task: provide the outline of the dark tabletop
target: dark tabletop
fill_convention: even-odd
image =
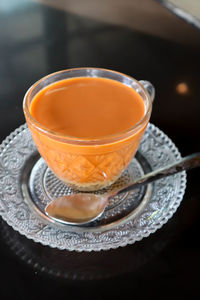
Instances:
[[[189,43],[151,34],[121,26],[114,25],[53,8],[37,2],[21,1],[0,1],[0,142],[16,128],[25,122],[22,110],[22,102],[24,94],[31,84],[45,75],[66,68],[86,66],[113,69],[130,75],[138,79],[146,79],[152,82],[157,90],[151,121],[171,138],[183,156],[200,150],[200,47],[200,43]],[[198,297],[200,290],[199,280],[200,276],[200,248],[199,244],[200,220],[200,197],[199,186],[200,170],[196,169],[188,173],[186,193],[180,206],[172,218],[157,232],[135,244],[113,250],[88,253],[80,253],[56,250],[37,244],[16,232],[0,218],[0,299],[51,299],[63,296],[67,299],[99,299],[108,298],[113,299],[120,294],[123,298],[152,299],[185,299]],[[200,40],[200,31],[188,24],[189,29],[185,34],[185,41],[189,40],[188,32],[194,33]],[[185,92],[181,90],[180,82],[187,88]]]

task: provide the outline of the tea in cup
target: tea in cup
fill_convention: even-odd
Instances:
[[[140,142],[150,118],[152,106],[152,98],[142,84],[131,77],[115,71],[95,68],[80,68],[66,70],[54,73],[43,78],[34,84],[27,92],[24,98],[23,107],[26,120],[34,141],[41,155],[44,159],[48,166],[57,177],[68,185],[76,189],[84,191],[94,191],[108,186],[115,182],[126,168],[134,156],[138,148]],[[146,81],[147,88],[153,89],[152,85]]]

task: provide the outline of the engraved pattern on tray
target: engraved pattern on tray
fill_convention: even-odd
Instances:
[[[0,146],[0,214],[5,221],[16,230],[28,238],[45,245],[62,249],[81,251],[100,251],[127,245],[138,241],[154,232],[169,220],[175,212],[180,204],[184,194],[186,185],[186,173],[182,172],[172,176],[156,181],[153,185],[153,190],[149,201],[140,215],[127,221],[110,228],[101,226],[95,230],[86,227],[81,229],[70,226],[60,227],[55,224],[49,223],[35,212],[23,196],[21,185],[21,179],[24,167],[31,156],[35,155],[37,151],[28,129],[26,125],[22,125],[7,137]],[[180,153],[173,143],[163,132],[153,125],[149,124],[140,145],[139,152],[148,162],[152,169],[159,168],[180,158]],[[129,195],[130,200],[132,196],[132,191]],[[50,173],[45,175],[51,177]]]

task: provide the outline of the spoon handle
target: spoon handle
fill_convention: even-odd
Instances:
[[[167,166],[151,172],[143,176],[131,184],[126,186],[125,188],[118,190],[113,194],[118,194],[123,193],[142,186],[164,177],[166,177],[185,170],[189,170],[200,166],[200,153],[194,153],[179,160],[179,161],[172,164],[168,165]]]

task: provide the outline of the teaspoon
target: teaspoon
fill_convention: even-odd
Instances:
[[[45,211],[46,215],[55,221],[59,222],[63,224],[72,225],[84,225],[90,222],[95,220],[101,216],[104,211],[109,199],[119,194],[135,189],[159,179],[172,175],[181,171],[188,170],[200,166],[200,153],[195,153],[179,160],[179,161],[159,169],[146,174],[134,182],[123,187],[102,195],[99,195],[91,193],[77,193],[64,196],[55,199],[46,206]]]

